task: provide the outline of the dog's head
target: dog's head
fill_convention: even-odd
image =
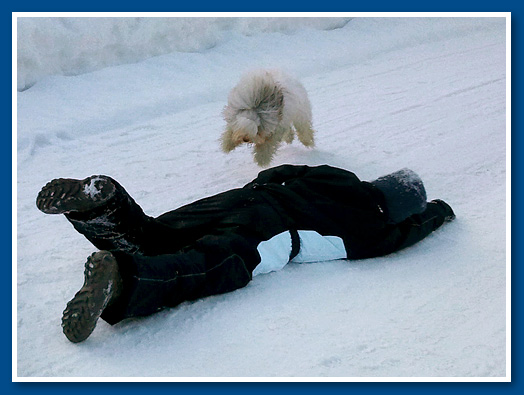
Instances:
[[[224,118],[227,122],[227,129],[230,129],[228,134],[232,144],[237,146],[243,143],[260,144],[264,142],[266,138],[263,132],[261,134],[260,125],[260,119],[254,111],[249,109],[235,109],[227,105],[224,110]]]

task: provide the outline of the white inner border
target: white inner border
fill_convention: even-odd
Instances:
[[[150,12],[12,12],[12,19],[12,176],[12,372],[12,382],[178,382],[511,382],[511,12],[358,12],[354,13],[342,12]],[[17,169],[17,39],[17,19],[24,17],[137,17],[135,16],[150,17],[342,17],[487,17],[502,17],[506,19],[506,285],[506,377],[493,378],[485,377],[402,377],[398,378],[390,377],[330,377],[326,378],[304,377],[282,377],[256,378],[242,377],[180,378],[150,377],[146,378],[124,377],[109,378],[73,377],[60,377],[48,378],[36,377],[30,378],[17,376],[17,250]]]

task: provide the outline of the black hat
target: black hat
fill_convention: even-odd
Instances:
[[[382,192],[385,198],[390,220],[395,223],[399,223],[411,215],[421,213],[426,209],[427,201],[427,195],[422,180],[414,171],[405,168],[377,179],[370,182]]]

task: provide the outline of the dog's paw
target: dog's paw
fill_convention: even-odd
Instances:
[[[298,126],[296,128],[299,141],[305,146],[308,147],[314,147],[315,143],[314,138],[314,130],[309,126]]]

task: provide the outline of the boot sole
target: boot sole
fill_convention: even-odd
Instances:
[[[36,204],[38,209],[47,214],[61,214],[71,212],[81,212],[90,210],[103,204],[115,194],[115,186],[107,176],[92,176],[83,180],[69,179],[56,179],[51,181],[42,188],[37,197]]]
[[[62,322],[63,332],[70,342],[77,343],[82,342],[90,336],[93,331],[100,316],[111,298],[115,275],[118,269],[115,258],[107,251],[102,251],[93,254],[89,257],[85,265],[85,279],[83,287],[78,291],[74,297],[67,305],[63,313]]]

